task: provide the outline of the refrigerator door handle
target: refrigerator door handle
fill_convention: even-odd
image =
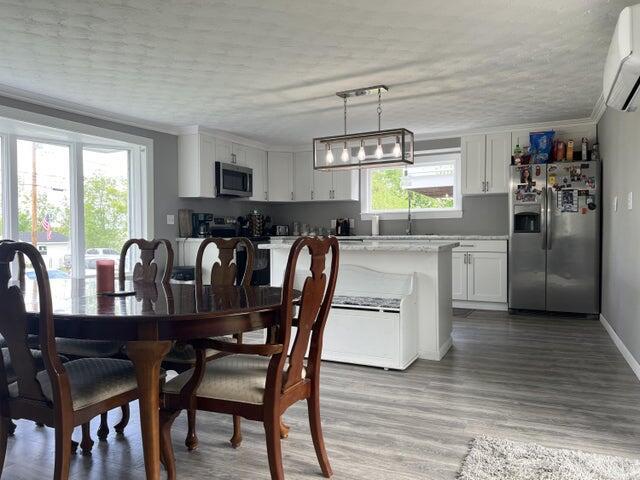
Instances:
[[[542,251],[547,249],[547,228],[546,223],[548,198],[547,195],[547,189],[545,188],[543,189],[542,208],[542,212],[544,216],[543,221],[541,222],[543,230],[541,246]]]
[[[546,201],[546,209],[547,221],[546,236],[545,234],[546,240],[546,249],[551,251],[552,247],[553,220],[553,217],[551,207],[553,191],[551,187],[547,188]]]

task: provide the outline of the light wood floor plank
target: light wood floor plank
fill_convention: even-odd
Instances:
[[[404,373],[325,362],[322,371],[322,415],[327,446],[336,479],[399,480],[422,479],[453,480],[472,438],[482,433],[565,448],[640,458],[640,384],[597,321],[546,315],[512,316],[507,313],[456,310],[453,350],[440,362],[418,361]],[[239,450],[230,449],[231,418],[198,412],[200,449],[188,454],[182,444],[187,430],[184,414],[176,422],[173,434],[180,479],[269,479],[262,425],[247,421],[243,422],[244,442]],[[124,479],[144,479],[136,406],[125,438],[109,437],[108,442],[97,442],[91,457],[75,456],[72,463],[72,480]],[[21,421],[16,434],[10,441],[3,479],[28,480],[50,478],[53,462],[53,432]],[[285,419],[292,427],[289,439],[283,442],[285,472],[288,479],[321,479],[310,438],[305,406],[301,403],[290,410]],[[117,422],[118,412],[112,413],[110,424]]]

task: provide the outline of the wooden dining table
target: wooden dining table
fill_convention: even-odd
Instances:
[[[146,475],[148,480],[159,480],[161,472],[159,423],[161,362],[175,342],[207,337],[227,335],[267,328],[275,325],[278,319],[282,292],[282,288],[263,286],[245,286],[205,287],[198,291],[193,284],[154,284],[138,285],[128,282],[123,291],[136,292],[125,296],[97,295],[95,280],[51,279],[51,284],[56,337],[93,340],[121,341],[126,347],[126,353],[135,366],[139,392],[140,418]],[[38,334],[38,298],[35,282],[27,282],[24,288],[26,308],[29,315],[29,333]]]

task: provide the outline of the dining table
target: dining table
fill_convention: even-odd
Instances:
[[[201,338],[229,335],[272,327],[278,322],[282,293],[282,288],[266,286],[197,286],[189,283],[171,283],[137,284],[126,282],[122,291],[111,294],[97,294],[95,279],[50,279],[51,285],[55,336],[76,339],[117,341],[123,343],[124,350],[134,365],[138,384],[140,420],[146,476],[147,480],[159,480],[161,471],[159,418],[161,385],[161,365],[164,357],[175,343]],[[30,333],[37,334],[39,314],[37,286],[33,280],[23,286]]]

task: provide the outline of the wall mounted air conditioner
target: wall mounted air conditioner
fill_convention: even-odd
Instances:
[[[603,82],[603,94],[607,105],[619,110],[635,111],[640,99],[638,93],[640,86],[640,4],[624,8],[620,14],[613,36],[605,64]]]

